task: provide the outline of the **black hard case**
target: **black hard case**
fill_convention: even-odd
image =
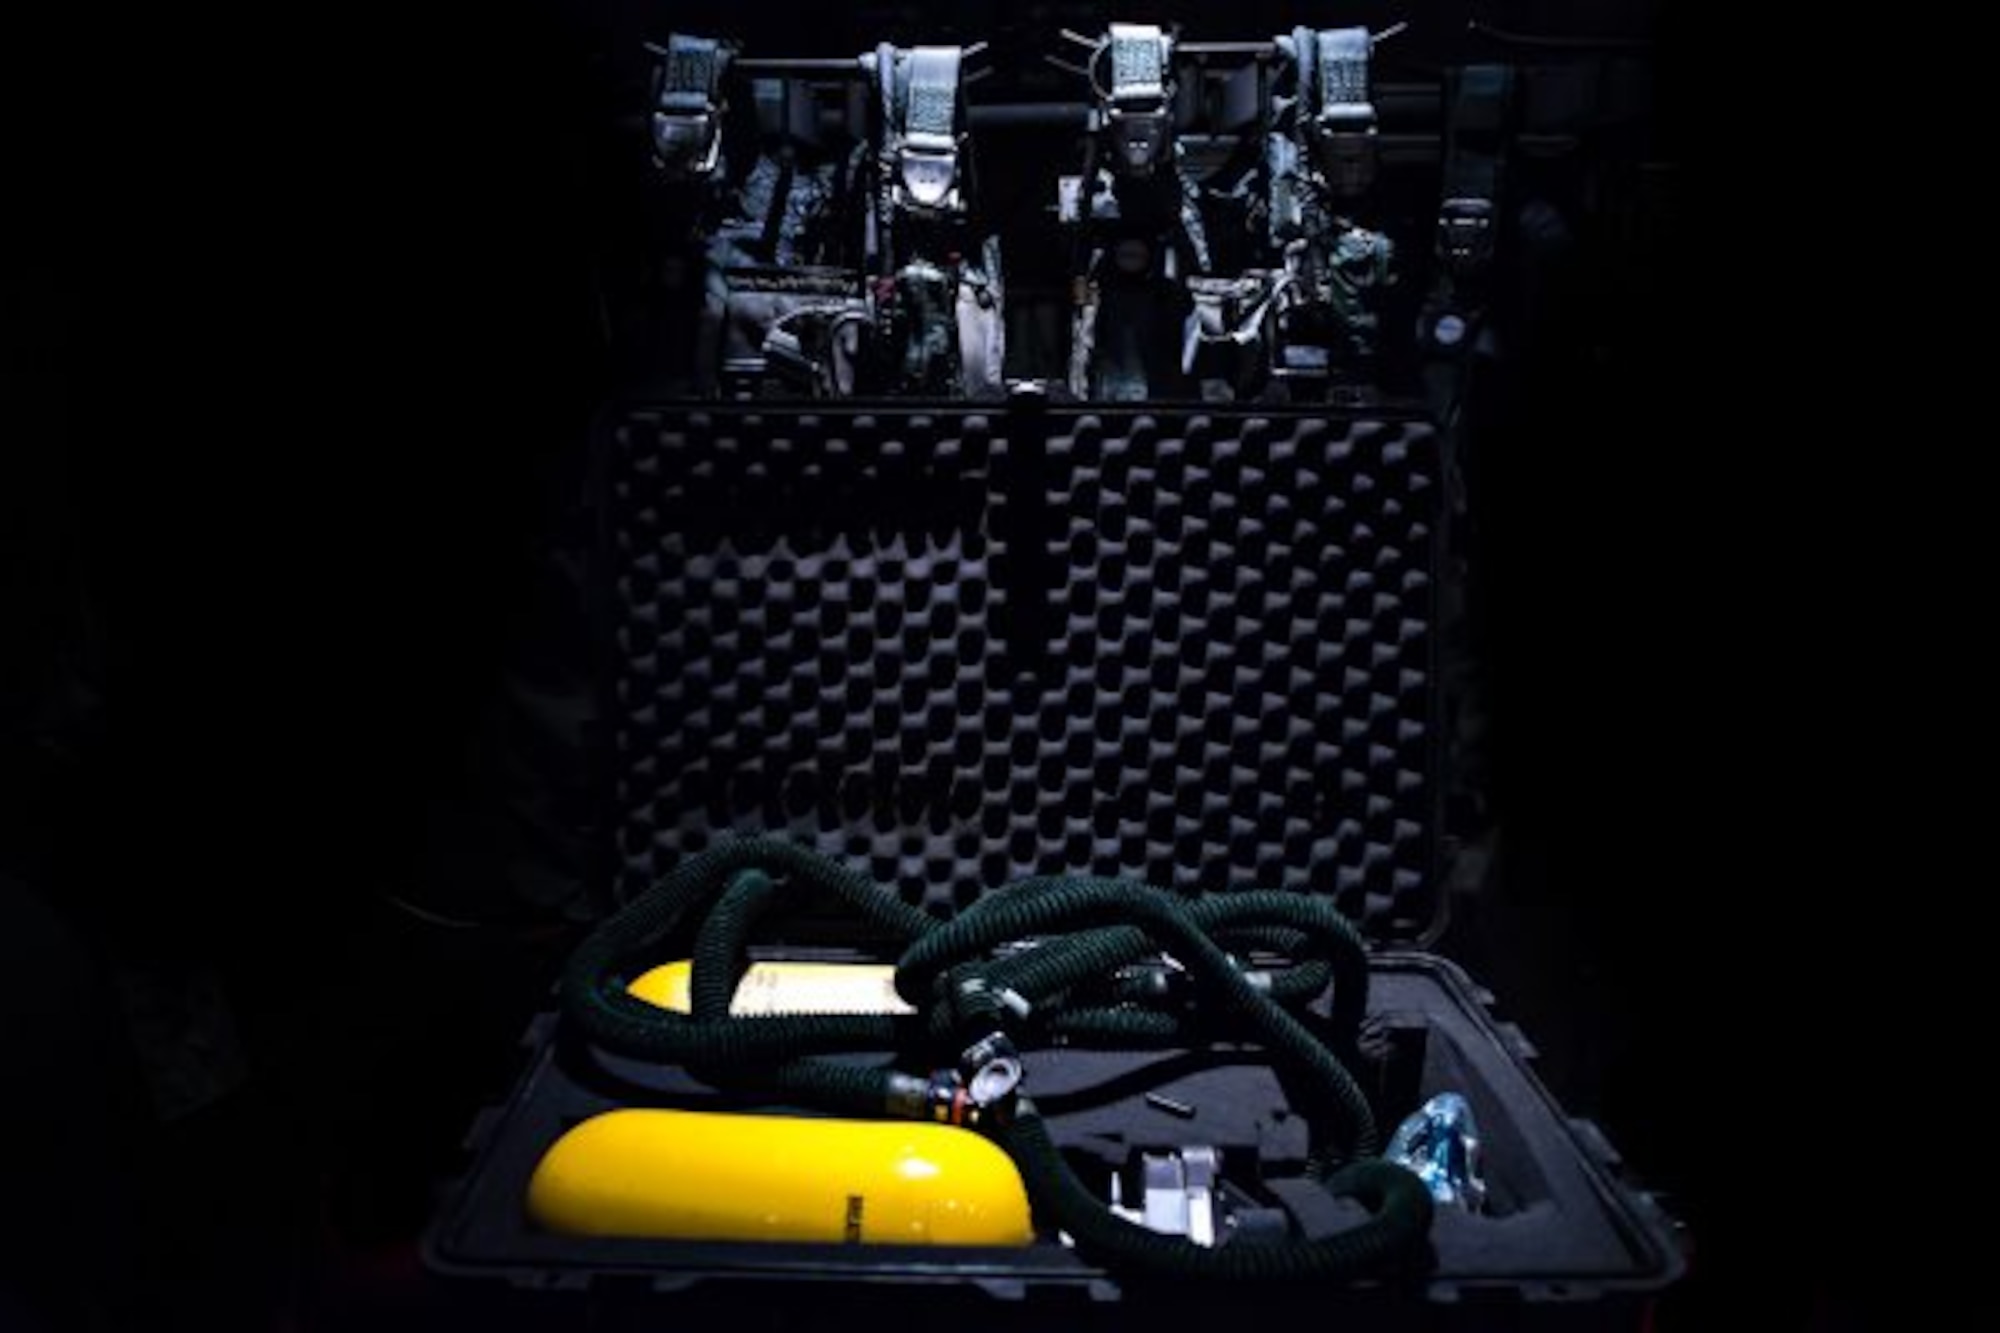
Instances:
[[[1315,1311],[1351,1307],[1385,1328],[1505,1326],[1631,1328],[1683,1265],[1675,1227],[1590,1124],[1565,1116],[1531,1069],[1531,1047],[1452,962],[1421,951],[1443,925],[1438,598],[1445,514],[1438,435],[1420,412],[1400,409],[1060,406],[1029,396],[994,405],[625,404],[602,421],[597,465],[610,877],[624,896],[721,835],[770,830],[820,847],[942,918],[1008,878],[1066,872],[1129,876],[1172,887],[1281,887],[1330,896],[1375,942],[1368,1035],[1371,1093],[1386,1126],[1441,1089],[1466,1093],[1483,1131],[1492,1199],[1485,1217],[1441,1211],[1425,1278],[1287,1294]],[[528,1174],[562,1129],[614,1105],[729,1105],[678,1071],[646,1069],[586,1048],[550,1012],[526,1034],[527,1069],[505,1105],[482,1114],[469,1138],[470,1168],[451,1190],[425,1242],[431,1269],[584,1302],[613,1323],[670,1291],[699,1304],[745,1281],[815,1283],[809,1304],[831,1311],[849,1288],[974,1320],[1021,1301],[1228,1312],[1229,1294],[1118,1278],[1052,1242],[1017,1251],[589,1240],[537,1232],[522,1209]],[[1242,1052],[1129,1055],[1055,1051],[1030,1057],[1029,1083],[1064,1146],[1278,1143],[1281,1099]],[[843,918],[794,920],[789,949],[835,958],[871,954]],[[1191,1122],[1142,1099],[1147,1088],[1198,1108]]]

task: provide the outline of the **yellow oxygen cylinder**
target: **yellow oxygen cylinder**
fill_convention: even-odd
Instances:
[[[993,1143],[969,1130],[917,1121],[867,1121],[623,1108],[599,1115],[570,1129],[546,1152],[529,1185],[530,1216],[543,1228],[571,1234],[665,1239],[983,1246],[1020,1246],[1033,1241],[1028,1200],[1013,1162]]]
[[[894,965],[780,961],[756,961],[747,968],[732,999],[731,1012],[737,1015],[774,1014],[909,1014],[915,1012],[894,990]],[[657,965],[628,984],[628,993],[657,1007],[684,1013],[691,1011],[692,963],[685,959]]]

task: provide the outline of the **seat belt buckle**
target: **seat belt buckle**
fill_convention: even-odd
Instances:
[[[925,215],[955,213],[962,210],[964,201],[958,186],[958,142],[949,136],[922,132],[912,132],[903,136],[897,147],[897,173],[894,184],[894,202],[898,208]]]
[[[1135,177],[1149,177],[1167,155],[1171,129],[1171,121],[1163,98],[1119,98],[1110,104],[1107,115],[1112,148],[1123,173]]]
[[[712,111],[686,112],[655,111],[652,118],[652,138],[656,162],[659,167],[686,179],[704,178],[712,174],[719,163],[721,142],[718,118]]]
[[[1477,275],[1492,258],[1495,240],[1495,208],[1492,200],[1473,196],[1446,198],[1441,205],[1438,220],[1438,257],[1454,276],[1463,278]]]
[[[1350,196],[1364,193],[1373,182],[1376,163],[1376,115],[1370,103],[1345,103],[1327,106],[1313,119],[1315,158],[1331,189],[1339,195]]]

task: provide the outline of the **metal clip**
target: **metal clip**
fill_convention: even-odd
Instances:
[[[1017,1049],[1004,1032],[994,1031],[967,1048],[960,1057],[959,1074],[973,1102],[982,1109],[995,1109],[1015,1096],[1023,1080],[1024,1068]]]
[[[690,177],[703,177],[713,172],[719,161],[721,140],[715,115],[709,112],[686,114],[655,111],[652,121],[653,141],[657,161],[660,166]]]
[[[905,137],[897,148],[897,175],[894,188],[896,207],[919,213],[942,213],[958,211],[962,203],[957,187],[958,151],[955,140],[940,136],[914,133]]]
[[[990,1102],[982,1102],[955,1070],[941,1070],[931,1074],[924,1096],[924,1110],[919,1117],[943,1124],[976,1129],[991,1125],[1005,1124],[1012,1116],[1017,1100],[1011,1093]]]
[[[1123,1206],[1121,1178],[1113,1174],[1110,1211],[1160,1234],[1183,1236],[1196,1245],[1213,1248],[1217,1243],[1221,1211],[1218,1206],[1219,1151],[1211,1146],[1190,1146],[1165,1154],[1143,1154],[1141,1160],[1143,1197],[1137,1209]]]
[[[1315,159],[1333,192],[1344,197],[1364,192],[1373,183],[1376,160],[1376,130],[1373,108],[1364,104],[1357,115],[1351,107],[1329,107],[1314,119],[1312,141]]]
[[[1142,177],[1150,175],[1167,153],[1170,130],[1169,118],[1163,110],[1136,110],[1127,106],[1114,104],[1107,113],[1112,145],[1116,160],[1128,175]]]
[[[1494,246],[1494,203],[1489,199],[1474,197],[1453,197],[1445,200],[1440,207],[1438,222],[1438,257],[1456,277],[1474,276],[1491,260]]]

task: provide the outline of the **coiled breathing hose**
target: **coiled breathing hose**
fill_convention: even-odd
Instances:
[[[598,927],[572,954],[561,986],[566,1014],[596,1045],[620,1055],[681,1065],[716,1087],[773,1096],[838,1114],[946,1119],[983,1129],[1012,1157],[1037,1211],[1107,1263],[1151,1272],[1213,1278],[1343,1277],[1379,1271],[1420,1247],[1432,1220],[1432,1198],[1414,1175],[1375,1156],[1380,1144],[1368,1103],[1340,1057],[1352,1053],[1367,1003],[1365,946],[1350,923],[1325,902],[1286,892],[1249,891],[1191,897],[1128,881],[1077,877],[1030,878],[990,893],[949,921],[939,922],[863,876],[782,839],[753,838],[723,843],[686,860]],[[1369,1220],[1331,1236],[1305,1241],[1246,1241],[1209,1249],[1117,1217],[1074,1173],[1027,1096],[1015,1096],[1019,1049],[1057,1044],[1113,1049],[1196,1046],[1218,1040],[1254,1040],[1295,1076],[1311,1133],[1309,1169],[1331,1192],[1359,1201]],[[747,965],[750,932],[780,896],[785,892],[827,892],[906,946],[896,966],[895,987],[915,1014],[731,1015],[730,1000]],[[626,992],[630,977],[654,961],[661,942],[702,904],[711,904],[693,943],[689,1013],[665,1011]],[[924,1076],[826,1059],[837,1052],[893,1051],[959,1072]],[[1256,972],[1238,961],[1255,948],[1295,960],[1280,972]],[[1331,1016],[1323,1020],[1304,1006],[1332,982]],[[1035,947],[993,951],[1028,939]],[[1158,965],[1164,951],[1179,969]]]

